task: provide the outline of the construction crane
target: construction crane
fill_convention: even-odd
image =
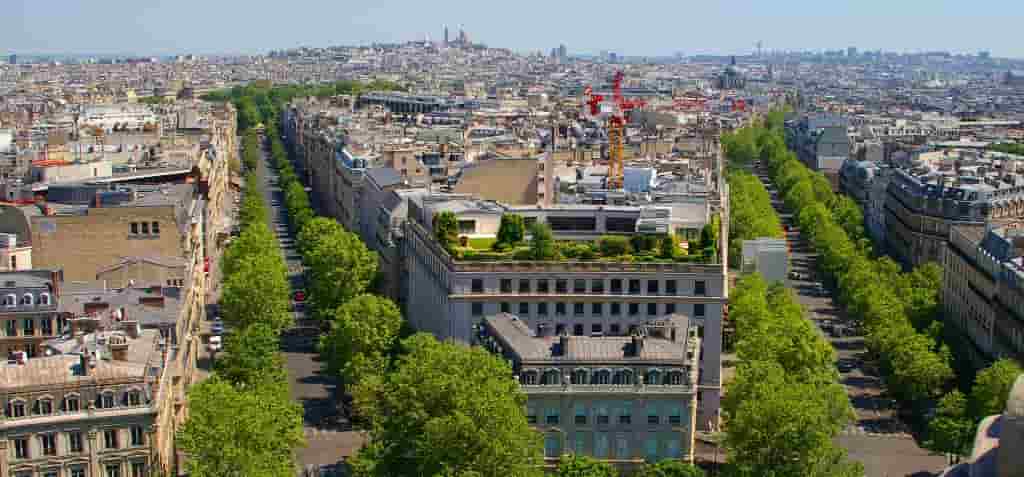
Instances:
[[[609,167],[606,188],[614,190],[623,188],[624,178],[624,151],[626,116],[632,110],[641,108],[647,104],[642,100],[626,100],[622,94],[622,82],[625,74],[621,71],[617,71],[613,79],[613,92],[611,113],[606,116],[609,143],[608,162]],[[601,105],[605,98],[601,95],[593,93],[592,88],[588,86],[584,92],[591,116],[597,117],[601,116]]]

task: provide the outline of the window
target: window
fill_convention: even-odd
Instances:
[[[527,371],[522,375],[521,380],[524,385],[537,385],[538,376],[536,371]]]
[[[657,461],[659,456],[658,451],[658,446],[657,439],[653,437],[648,437],[645,441],[645,455],[647,462],[652,463]]]
[[[628,370],[620,370],[616,371],[613,377],[613,384],[620,385],[633,385],[633,373]]]
[[[20,305],[26,305],[30,306],[34,303],[34,299],[32,295],[27,293],[22,296],[20,303]]]
[[[619,421],[618,421],[620,425],[627,425],[631,424],[632,410],[632,403],[628,401],[624,402],[620,411],[619,417]]]
[[[41,476],[44,477],[60,477],[59,474],[59,470],[54,469],[56,470],[47,470],[42,472]]]
[[[574,315],[577,316],[581,316],[585,314],[585,304],[583,303],[574,303]]]
[[[586,280],[582,279],[575,279],[573,287],[573,293],[577,294],[581,294],[586,293]]]
[[[536,284],[537,287],[536,292],[539,293],[549,293],[549,281],[546,279],[539,279]]]
[[[79,397],[76,395],[71,395],[65,397],[62,402],[62,406],[61,410],[65,412],[75,412],[79,411],[80,407]]]
[[[118,442],[118,437],[116,429],[105,429],[104,432],[104,447],[107,449],[116,449],[119,447]]]
[[[511,311],[511,304],[507,302],[501,302],[499,306],[500,312],[503,313],[510,313]]]
[[[25,336],[33,336],[35,328],[35,323],[34,319],[30,318],[25,318],[23,321],[23,328]]]
[[[159,227],[159,222],[152,222],[151,225],[151,230],[152,234],[157,235],[159,235],[160,232]]]
[[[53,401],[50,399],[40,399],[35,401],[35,406],[34,410],[36,415],[49,415],[53,413]]]
[[[131,462],[131,477],[146,477],[146,466],[144,462]]]
[[[610,384],[611,378],[611,374],[609,370],[598,370],[594,375],[595,384],[601,385],[605,385]]]
[[[56,435],[51,433],[49,434],[41,434],[39,437],[43,455],[50,456],[56,455]]]
[[[630,457],[629,444],[629,440],[625,437],[620,437],[616,439],[616,457],[620,459],[626,459]]]
[[[57,321],[57,330],[58,334],[62,333],[65,331],[66,325],[66,321],[67,321],[63,316],[59,316],[56,321]]]
[[[622,279],[612,279],[610,288],[612,294],[622,294]]]
[[[666,315],[670,315],[676,313],[676,304],[674,303],[667,303],[665,306],[665,311]]]
[[[545,414],[545,423],[549,425],[558,425],[560,422],[559,408],[547,408]]]
[[[541,303],[537,303],[537,314],[540,316],[547,316],[548,314],[548,303],[544,302],[539,302]]]
[[[659,280],[647,280],[647,293],[651,295],[657,295],[659,292]]]
[[[577,369],[572,372],[571,377],[571,384],[582,385],[588,384],[588,380],[587,371],[582,369]]]
[[[647,404],[647,423],[650,425],[658,425],[660,422],[660,418],[657,406],[653,404]]]
[[[573,327],[573,335],[578,336],[582,336],[584,333],[584,326],[581,324],[574,324]]]
[[[144,432],[142,426],[136,426],[131,426],[130,430],[131,446],[142,446],[144,442]]]
[[[476,224],[475,220],[459,220],[458,223],[459,234],[476,234]]]
[[[618,323],[614,323],[610,325],[609,335],[616,336],[621,335],[621,328],[619,324]]]
[[[86,477],[86,472],[84,468],[74,468],[69,471],[69,477]]]
[[[53,321],[49,318],[42,318],[41,323],[42,335],[48,336],[53,335]]]
[[[567,315],[566,314],[566,303],[562,302],[559,302],[555,304],[555,314],[561,316]]]
[[[683,377],[682,373],[678,371],[673,371],[668,374],[668,383],[671,385],[682,385]]]
[[[528,315],[529,313],[529,303],[524,302],[520,302],[518,305],[518,313],[521,315]]]
[[[562,279],[558,279],[555,283],[555,292],[561,294],[568,293],[568,287],[567,280]]]
[[[665,285],[665,293],[668,295],[677,295],[677,280],[666,280]]]
[[[139,225],[141,225],[141,232],[143,235],[147,235],[150,233],[149,230],[149,223],[145,222],[143,222]]]
[[[545,457],[552,458],[559,457],[560,453],[560,440],[558,434],[549,434],[545,436],[544,444],[545,452]]]
[[[17,328],[15,320],[6,320],[5,323],[6,332],[6,336],[10,337],[17,336]]]
[[[530,291],[530,281],[527,279],[520,279],[519,282],[519,293],[529,293]]]
[[[13,255],[10,258],[10,270],[17,270],[17,256]]]
[[[513,288],[512,281],[511,279],[500,279],[500,291],[503,293],[511,293]]]
[[[560,376],[558,370],[548,370],[544,371],[541,377],[541,385],[556,385],[560,384]]]
[[[8,416],[16,418],[25,416],[25,405],[24,401],[16,400],[18,401],[13,401],[8,404]]]
[[[610,314],[613,316],[617,316],[621,315],[622,309],[622,304],[620,303],[611,303],[610,306]]]
[[[135,235],[139,234],[139,223],[133,221],[130,225],[130,234]]]
[[[29,458],[29,442],[27,438],[15,438],[14,441],[15,454],[15,458],[20,459],[25,459]]]
[[[647,306],[647,314],[650,316],[656,316],[657,314],[657,304],[655,303],[648,303]]]
[[[526,416],[528,424],[536,424],[537,422],[536,410],[532,407],[528,407],[527,409]]]
[[[629,315],[631,316],[635,316],[639,314],[639,304],[635,303],[630,303],[629,306]]]
[[[592,325],[592,329],[591,331],[593,335],[601,334],[603,332],[603,328],[601,324],[594,324]]]
[[[660,372],[656,370],[651,370],[646,373],[645,380],[645,384],[650,385],[656,385],[661,384]]]
[[[604,279],[595,279],[591,281],[591,293],[596,294],[604,294]]]
[[[81,432],[70,432],[67,434],[68,440],[68,446],[69,452],[74,453],[80,453],[84,451],[83,442],[83,436]]]
[[[591,308],[591,314],[598,317],[602,315],[603,313],[603,304],[601,303],[593,303]]]
[[[608,407],[602,403],[597,406],[597,424],[601,425],[605,425],[609,424],[609,414]]]
[[[595,457],[602,458],[607,458],[609,451],[609,441],[608,437],[606,433],[597,433],[595,437]]]
[[[670,405],[668,413],[668,420],[671,425],[680,425],[682,421],[681,412],[681,408],[677,405]]]
[[[694,304],[694,316],[697,317],[704,317],[705,315],[705,304],[699,303],[698,304]]]
[[[641,287],[640,280],[636,279],[629,279],[629,294],[637,295],[641,293]]]
[[[706,281],[695,281],[694,288],[694,296],[706,296]]]
[[[129,406],[137,406],[141,405],[141,392],[137,390],[132,390],[126,393],[127,402]]]
[[[555,330],[555,335],[560,336],[564,334],[565,334],[566,329],[566,325],[561,323],[556,325]]]
[[[475,317],[479,317],[483,315],[483,303],[476,302],[471,304],[471,314]]]
[[[575,433],[574,441],[573,452],[578,455],[585,455],[585,434],[581,432]]]
[[[574,425],[586,425],[587,421],[587,413],[586,406],[581,403],[576,403],[574,407]]]
[[[121,477],[121,470],[119,464],[106,464],[105,469],[106,477]]]
[[[104,409],[114,408],[115,402],[113,392],[107,391],[101,395],[98,399],[99,403],[99,408]]]
[[[472,279],[471,284],[471,289],[472,293],[483,293],[483,279]]]
[[[667,457],[674,459],[678,459],[681,455],[680,440],[675,437],[670,437],[666,442],[666,449]]]

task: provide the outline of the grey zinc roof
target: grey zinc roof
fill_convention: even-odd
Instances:
[[[371,168],[366,170],[366,175],[369,176],[380,188],[388,187],[402,183],[402,178],[396,170],[388,167],[379,167],[377,168]]]
[[[653,336],[645,336],[641,353],[637,358],[626,353],[632,349],[632,337],[626,336],[593,337],[587,336],[569,336],[570,343],[568,353],[561,354],[558,336],[536,336],[528,326],[516,316],[504,312],[485,318],[488,324],[522,362],[541,361],[568,361],[580,363],[588,362],[599,363],[635,361],[673,361],[685,365],[687,361],[687,339],[688,319],[678,315],[670,318],[674,325],[681,329],[681,336],[675,341]]]

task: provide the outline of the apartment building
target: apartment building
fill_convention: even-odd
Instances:
[[[653,208],[589,206],[553,208],[509,208],[490,202],[422,196],[409,198],[409,216],[404,226],[403,243],[408,279],[406,317],[414,327],[442,338],[470,342],[474,324],[484,317],[501,313],[515,313],[523,324],[540,335],[565,333],[575,336],[625,336],[651,320],[678,314],[686,315],[697,325],[703,339],[700,355],[701,377],[698,398],[698,422],[701,429],[717,421],[720,397],[722,319],[727,299],[726,267],[723,263],[706,264],[665,261],[633,262],[604,259],[597,261],[575,260],[534,261],[509,258],[455,259],[438,244],[432,231],[433,216],[445,210],[457,214],[461,236],[471,239],[495,236],[503,213],[520,213],[527,223],[543,221],[551,226],[557,240],[589,241],[606,234],[630,235],[673,231],[683,237],[690,226],[699,229],[708,217],[707,203],[693,206],[701,212],[700,222],[685,226],[669,225],[685,223],[676,207],[686,210],[683,204],[675,204],[670,213],[659,216]]]
[[[3,323],[3,330],[0,339],[0,355],[7,357],[16,352],[24,352],[28,358],[40,357],[44,351],[43,343],[62,334],[67,323],[67,316],[60,312],[62,274],[60,270],[25,270],[27,271],[0,272],[0,319]]]
[[[980,368],[985,362],[1004,357],[1011,357],[1024,361],[1024,277],[1024,230],[1017,225],[991,228],[975,225],[956,225],[950,228],[949,243],[945,253],[942,296],[946,322],[956,327],[972,346],[972,359]]]
[[[473,341],[509,361],[527,399],[526,414],[528,422],[543,435],[545,459],[549,466],[554,466],[563,453],[591,456],[615,465],[625,472],[632,472],[647,462],[671,459],[693,462],[698,382],[696,354],[700,347],[697,328],[684,316],[677,314],[649,321],[637,327],[632,336],[574,336],[567,334],[539,334],[514,314],[501,313],[481,319]]]

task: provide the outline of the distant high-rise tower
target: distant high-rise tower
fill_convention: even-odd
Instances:
[[[567,49],[566,45],[562,44],[558,47],[557,51],[559,60],[563,60],[563,61],[567,59]]]
[[[443,46],[448,47],[449,43],[449,30],[447,26],[448,25],[444,25],[443,44]]]
[[[17,65],[18,63],[18,58],[16,54],[11,54],[8,59],[8,63],[12,65]]]

